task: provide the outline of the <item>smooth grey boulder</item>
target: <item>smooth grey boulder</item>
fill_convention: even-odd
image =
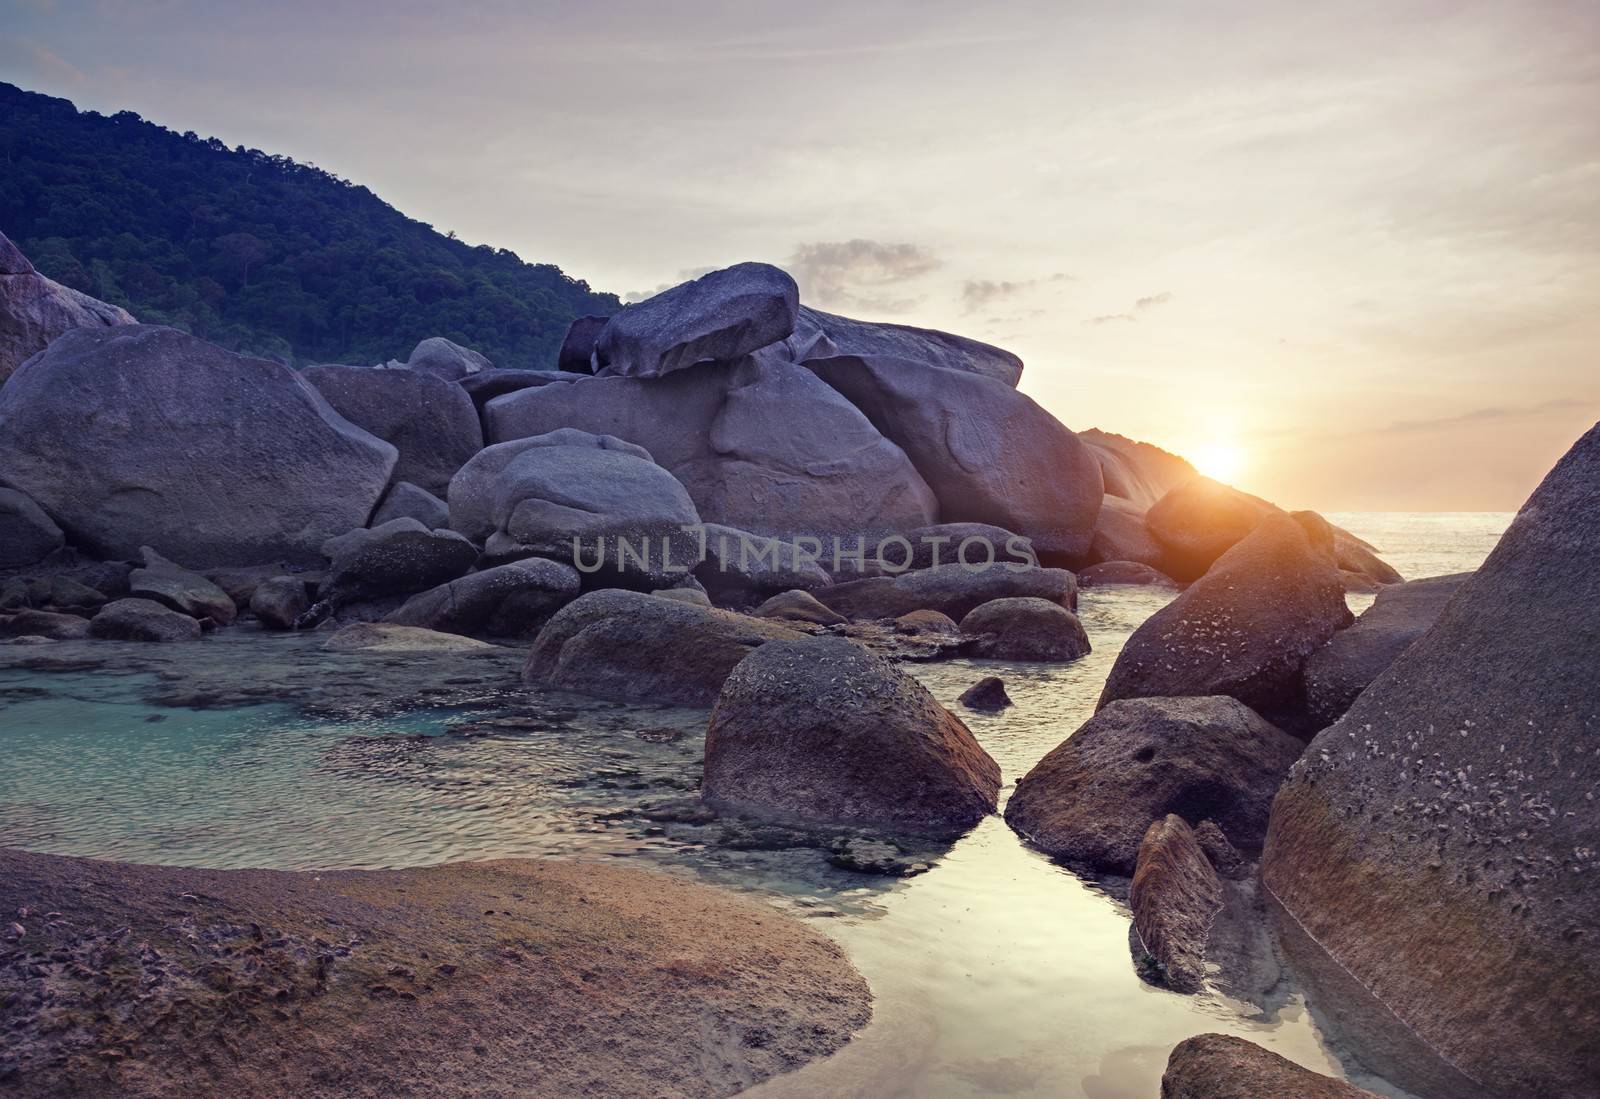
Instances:
[[[597,435],[571,428],[559,428],[546,433],[495,444],[482,450],[463,466],[452,479],[448,491],[449,524],[452,529],[475,541],[484,541],[498,530],[498,495],[501,489],[501,479],[507,467],[529,449],[544,447],[587,447],[613,451],[651,462],[652,456],[646,449],[613,436]]]
[[[450,530],[430,530],[414,519],[400,518],[374,528],[357,528],[327,541],[322,549],[330,564],[319,595],[335,604],[414,594],[465,574],[478,558],[478,549],[471,541]]]
[[[1104,708],[1048,754],[1022,778],[1005,811],[1006,820],[1022,837],[1053,858],[1076,868],[1127,875],[1134,871],[1139,845],[1151,823],[1172,812],[1192,825],[1212,819],[1238,849],[1260,850],[1274,794],[1305,746],[1234,699],[1217,696],[1200,698],[1149,698],[1119,701]]]
[[[190,616],[180,613],[152,600],[141,598],[123,598],[108,604],[99,611],[89,624],[91,637],[100,639],[163,643],[196,640],[200,638],[202,631],[200,623]]]
[[[395,446],[399,453],[393,479],[411,482],[431,492],[444,492],[460,467],[483,448],[481,425],[473,401],[459,385],[428,372],[331,365],[306,367],[301,373],[345,419]]]
[[[869,577],[816,590],[813,594],[829,608],[851,619],[892,619],[917,610],[935,610],[958,621],[977,607],[992,600],[1014,597],[1035,597],[1047,600],[1070,610],[1076,607],[1077,589],[1073,574],[1063,569],[996,565],[974,570],[960,564],[949,564],[938,567],[912,571],[895,576]]]
[[[413,350],[405,366],[412,370],[436,375],[448,381],[458,381],[467,376],[493,369],[493,363],[478,352],[471,350],[442,337],[432,337],[420,341]]]
[[[456,384],[468,395],[477,409],[481,422],[484,409],[488,402],[498,397],[525,389],[574,381],[576,376],[543,370],[495,368],[468,375],[458,380]]]
[[[198,568],[277,561],[302,564],[318,561],[320,544],[329,537],[364,523],[386,487],[396,459],[396,449],[340,417],[308,382],[286,366],[233,354],[170,328],[139,326],[69,330],[0,387],[0,468],[10,486],[30,494],[78,545],[102,558],[129,559],[145,544]]]
[[[531,558],[466,575],[411,597],[402,606],[384,618],[385,622],[450,633],[524,639],[533,637],[557,610],[579,596],[580,577],[574,568],[551,560]]]
[[[1335,1039],[1401,1087],[1425,1095],[1593,1096],[1600,1092],[1600,892],[1600,629],[1600,425],[1583,436],[1537,487],[1481,568],[1456,591],[1432,625],[1361,694],[1341,720],[1316,736],[1276,800],[1262,866],[1263,880],[1286,913],[1286,948],[1313,997],[1339,1024]]]
[[[567,427],[624,439],[643,447],[687,488],[704,520],[783,538],[839,536],[847,552],[857,536],[919,528],[937,519],[937,501],[904,452],[881,435],[856,408],[804,368],[790,364],[762,365],[748,360],[741,363],[701,365],[655,379],[608,377],[520,392],[490,402],[485,411],[491,443],[536,435]]]
[[[562,689],[619,701],[642,701],[710,708],[731,670],[755,648],[775,640],[793,640],[803,635],[776,622],[627,590],[609,589],[587,593],[558,611],[537,636],[521,675],[524,683]]]
[[[129,578],[129,593],[132,597],[152,600],[197,620],[209,619],[218,626],[230,625],[237,618],[237,607],[232,597],[212,581],[163,557],[151,547],[141,547],[142,566],[133,570]]]
[[[920,569],[955,563],[978,565],[989,562],[1039,565],[1030,540],[1009,530],[984,523],[942,523],[915,529],[903,535],[913,548],[907,569]],[[891,544],[885,547],[887,564],[898,571],[903,559],[902,546]]]
[[[78,615],[31,609],[25,609],[10,615],[0,613],[0,636],[9,638],[22,637],[40,637],[52,640],[80,640],[90,636],[90,620]]]
[[[267,579],[256,585],[249,601],[249,610],[266,628],[278,630],[292,630],[300,618],[312,605],[309,587],[304,579],[292,576],[280,576]]]
[[[1109,675],[1098,706],[1125,698],[1230,695],[1289,731],[1308,734],[1316,730],[1307,710],[1303,670],[1306,660],[1353,620],[1333,557],[1331,529],[1320,517],[1306,511],[1292,516],[1273,511],[1172,602],[1145,621],[1126,642]]]
[[[798,363],[843,355],[890,356],[919,362],[931,368],[962,371],[992,378],[1014,387],[1020,379],[1024,364],[1016,355],[986,343],[945,332],[896,324],[861,321],[800,306],[793,335],[756,353],[762,360]]]
[[[809,361],[806,366],[855,405],[882,435],[903,449],[936,496],[942,521],[992,524],[1028,538],[1040,559],[1053,564],[1081,558],[1088,550],[1103,491],[1099,463],[1077,437],[1031,399],[1001,381],[967,372],[938,370],[912,360],[884,357],[845,356]]]
[[[4,384],[16,369],[66,331],[78,327],[101,328],[136,324],[134,318],[124,310],[60,284],[38,273],[12,242],[0,232],[0,384]]]
[[[23,567],[38,563],[62,547],[65,541],[63,533],[59,527],[31,497],[17,490],[0,487],[0,569]]]
[[[778,268],[762,263],[741,263],[703,276],[626,307],[607,320],[594,342],[593,359],[596,375],[654,378],[704,362],[733,362],[766,345],[785,339],[794,332],[798,305],[798,289],[792,277]]]
[[[1145,510],[1121,498],[1108,493],[1103,499],[1091,537],[1088,559],[1099,564],[1108,561],[1134,561],[1170,575],[1172,553],[1147,529]]]
[[[374,513],[369,525],[376,527],[397,518],[408,518],[416,520],[429,529],[444,529],[450,526],[448,505],[440,498],[422,487],[406,481],[400,481],[392,486]]]
[[[1056,602],[1035,597],[1013,597],[994,600],[980,605],[960,620],[963,652],[979,658],[1024,662],[1065,662],[1078,659],[1092,651],[1089,639],[1077,616]]]
[[[772,596],[760,604],[752,613],[758,617],[801,622],[822,626],[839,625],[848,621],[845,617],[831,610],[806,591],[794,590],[780,593]]]
[[[589,315],[576,318],[569,327],[558,353],[557,369],[562,372],[587,375],[594,373],[594,351],[601,332],[605,328],[609,318]]]
[[[779,539],[761,536],[720,524],[706,523],[699,526],[703,542],[703,559],[693,572],[709,594],[721,601],[760,601],[770,595],[792,590],[813,591],[828,585],[833,581],[808,551],[816,547],[800,547]]]
[[[1330,725],[1344,714],[1359,695],[1391,665],[1406,648],[1430,628],[1448,602],[1474,574],[1464,573],[1393,584],[1380,589],[1372,606],[1307,660],[1304,673],[1308,709],[1318,728]]]
[[[719,812],[785,822],[832,826],[857,826],[944,836],[961,833],[995,810],[1001,771],[962,723],[898,666],[843,637],[816,637],[765,644],[744,659],[723,684],[707,728],[702,801]]]

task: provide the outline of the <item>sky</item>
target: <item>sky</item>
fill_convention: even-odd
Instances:
[[[778,263],[796,276],[807,304],[864,318],[940,327],[1007,346],[1027,363],[1021,388],[1073,428],[1102,427],[1200,457],[1240,486],[1286,505],[1331,510],[1513,510],[1600,410],[1600,4],[1590,0],[1075,2],[669,0],[472,4],[0,0],[0,78],[105,112],[128,108],[159,124],[293,156],[365,185],[414,218],[561,268],[598,288],[637,298],[710,268],[749,259]]]

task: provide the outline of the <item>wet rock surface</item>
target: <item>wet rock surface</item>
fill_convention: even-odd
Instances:
[[[1375,1093],[1306,1069],[1274,1053],[1241,1038],[1218,1034],[1202,1034],[1180,1043],[1171,1053],[1161,1087],[1161,1099],[1378,1099]]]
[[[202,631],[200,623],[193,618],[170,609],[157,602],[141,598],[125,598],[106,604],[90,622],[90,635],[98,639],[147,642],[170,642],[199,640]]]
[[[1187,823],[1181,817],[1169,815],[1152,823],[1140,843],[1129,893],[1135,931],[1166,986],[1181,992],[1196,992],[1205,984],[1207,944],[1212,926],[1223,906],[1222,884]]]
[[[990,601],[969,612],[960,622],[964,650],[980,658],[1030,662],[1065,662],[1080,658],[1090,651],[1089,638],[1077,616],[1056,603],[1040,598],[1008,598]]]

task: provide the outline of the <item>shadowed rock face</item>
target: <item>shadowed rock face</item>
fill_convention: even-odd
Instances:
[[[1310,512],[1291,517],[1274,511],[1266,516],[1252,534],[1227,551],[1203,577],[1141,625],[1118,656],[1100,698],[1100,707],[1119,698],[1230,695],[1290,731],[1312,731],[1306,713],[1302,669],[1307,658],[1353,620],[1333,561],[1329,525]]]
[[[323,547],[330,564],[321,595],[338,603],[412,594],[459,577],[469,570],[479,554],[473,543],[452,531],[430,530],[414,519],[401,518],[372,529],[361,528],[329,540]]]
[[[832,825],[856,825],[939,835],[957,835],[994,810],[1000,782],[999,766],[983,751],[964,724],[893,663],[844,638],[822,637],[769,643],[745,658],[723,685],[707,731],[703,800],[717,810],[766,819]]]
[[[1020,781],[1006,808],[1006,822],[1046,854],[1071,866],[1127,875],[1133,872],[1140,843],[1150,823],[1172,813],[1194,824],[1211,818],[1240,849],[1257,850],[1264,835],[1273,795],[1304,746],[1231,698],[1132,699],[1110,704],[1049,753]]]
[[[175,330],[151,326],[69,330],[0,388],[0,463],[8,483],[33,497],[76,543],[104,558],[131,559],[144,544],[193,568],[272,561],[316,564],[323,540],[364,524],[385,488],[396,460],[396,449],[338,416],[311,385],[287,367],[230,353]]]
[[[797,639],[803,635],[773,620],[754,618],[666,598],[616,589],[592,592],[563,607],[538,634],[523,670],[522,681],[612,699],[710,707],[732,669],[756,647],[772,641]]]
[[[459,634],[531,638],[554,612],[578,596],[580,586],[578,573],[571,566],[548,560],[533,558],[476,572],[416,595],[385,618],[385,622]]]
[[[1032,400],[1001,381],[968,372],[933,369],[918,361],[887,357],[841,356],[808,361],[806,366],[852,402],[884,436],[903,449],[938,499],[941,521],[991,524],[1027,537],[1040,558],[1055,565],[1086,554],[1103,494],[1100,466],[1092,453],[1074,434]]]
[[[126,311],[62,285],[38,273],[10,240],[0,233],[0,385],[28,359],[66,331],[77,327],[103,328],[137,323]]]
[[[913,360],[931,368],[966,372],[995,379],[1015,388],[1024,368],[1019,357],[998,347],[949,333],[903,325],[860,321],[801,306],[794,334],[780,343],[761,350],[757,355],[764,360],[799,363],[842,355],[889,356]]]
[[[62,547],[64,543],[63,533],[53,520],[26,494],[7,488],[0,488],[0,569],[33,565]]]
[[[1187,460],[1153,445],[1097,429],[1091,429],[1078,435],[1093,451],[1101,465],[1106,494],[1122,500],[1141,514],[1168,492],[1199,474]]]
[[[1442,611],[1446,603],[1473,574],[1465,573],[1400,583],[1380,589],[1372,606],[1308,660],[1304,672],[1308,709],[1316,727],[1326,727],[1343,715],[1354,701],[1407,647],[1426,632]]]
[[[1179,1044],[1171,1053],[1162,1083],[1161,1099],[1380,1099],[1374,1093],[1303,1068],[1266,1049],[1239,1038],[1218,1034],[1201,1034]]]
[[[1343,1036],[1372,1067],[1425,1095],[1600,1096],[1600,817],[1600,630],[1600,433],[1599,426],[1580,439],[1532,495],[1485,564],[1452,598],[1431,628],[1375,680],[1339,722],[1318,735],[1276,800],[1263,865],[1263,879],[1298,931],[1298,969],[1342,975],[1313,987],[1326,1011],[1338,1015]],[[1433,1050],[1386,1056],[1381,1045],[1393,1030],[1407,1031]],[[1362,1009],[1363,994],[1383,1006]]]
[[[395,446],[400,453],[393,475],[396,480],[410,482],[434,493],[444,492],[455,472],[484,446],[476,407],[461,386],[429,372],[406,369],[384,369],[329,365],[308,367],[301,372],[345,419]]]
[[[596,343],[609,318],[601,316],[588,315],[576,318],[569,327],[558,354],[557,369],[562,372],[585,375],[594,373],[593,356]]]
[[[1146,524],[1146,511],[1122,498],[1107,493],[1094,525],[1088,557],[1096,562],[1119,561],[1135,561],[1164,572],[1170,567],[1171,552],[1151,534]]]
[[[716,1099],[835,1051],[870,1019],[871,992],[837,945],[765,904],[676,878],[622,867],[537,860],[481,862],[403,870],[294,872],[138,866],[0,850],[0,907],[9,925],[25,909],[20,938],[0,946],[0,1088],[9,1099],[79,1096],[349,1099],[354,1096],[428,1096],[432,1099],[599,1094],[618,1099]]]

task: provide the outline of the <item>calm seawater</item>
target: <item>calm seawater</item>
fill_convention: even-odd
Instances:
[[[530,694],[509,680],[465,704],[318,718],[293,702],[295,684],[331,666],[317,639],[235,630],[190,647],[156,671],[126,671],[107,642],[0,648],[0,842],[33,850],[183,865],[298,868],[411,866],[456,859],[526,856],[620,859],[762,895],[834,936],[869,980],[875,993],[874,1020],[843,1052],[752,1091],[763,1096],[1032,1096],[1145,1099],[1156,1094],[1168,1051],[1183,1038],[1210,1030],[1239,1034],[1319,1071],[1343,1074],[1300,997],[1289,988],[1273,1012],[1214,996],[1182,997],[1140,983],[1129,957],[1127,912],[1115,899],[1027,849],[996,816],[947,849],[909,851],[932,869],[904,880],[858,874],[831,865],[827,839],[690,820],[703,747],[704,713]],[[1123,588],[1086,591],[1080,611],[1095,651],[1075,664],[1049,667],[969,661],[907,666],[948,706],[980,674],[1001,674],[1016,705],[997,716],[959,711],[1004,772],[1005,790],[1089,716],[1107,673],[1127,636],[1169,597],[1156,591]],[[1328,518],[1370,541],[1408,578],[1469,570],[1479,565],[1511,518],[1502,514],[1334,514]],[[203,670],[261,684],[266,703],[214,705],[184,687]],[[373,662],[372,673],[414,686],[438,662],[426,655]],[[54,670],[18,666],[43,652],[62,656]],[[473,735],[439,735],[474,720]]]

